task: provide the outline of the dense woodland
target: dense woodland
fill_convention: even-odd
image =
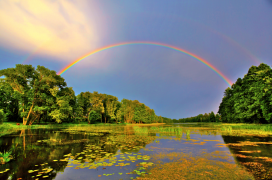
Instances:
[[[50,123],[55,122],[60,123],[64,122],[69,123],[78,123],[82,122],[95,123],[156,123],[161,122],[168,123],[173,121],[169,118],[163,117],[156,115],[154,110],[136,100],[123,99],[120,103],[117,97],[111,95],[103,94],[96,92],[82,92],[76,96],[72,88],[73,87],[68,87],[64,79],[54,71],[38,65],[36,70],[32,65],[27,65],[17,64],[15,68],[9,68],[0,70],[0,77],[5,77],[0,79],[0,119],[9,122],[23,122],[24,125],[30,125],[34,123]]]
[[[222,116],[222,121],[232,123],[272,123],[272,69],[267,64],[261,63],[258,67],[254,66],[250,67],[247,74],[245,75],[243,79],[239,78],[237,80],[231,87],[226,89],[224,93],[224,96],[220,105],[218,113]]]
[[[219,107],[218,114],[214,115],[214,113],[212,112],[208,114],[199,114],[198,116],[176,120],[172,120],[175,122],[213,122],[236,123],[258,123],[267,124],[272,122],[272,69],[267,64],[262,63],[257,67],[252,65],[243,79],[239,78],[237,80],[233,85],[225,90],[223,99]]]
[[[124,99],[119,102],[117,97],[96,92],[82,92],[76,96],[72,88],[67,86],[65,80],[54,71],[41,66],[36,69],[30,65],[25,65],[17,64],[15,68],[11,68],[0,70],[0,77],[4,76],[0,81],[0,119],[10,122],[23,122],[23,125],[37,123],[48,123],[55,122],[60,123],[64,122],[71,123],[78,123],[82,122],[95,123],[163,123],[206,122],[246,123],[272,123],[272,69],[268,65],[261,63],[258,67],[252,66],[242,80],[240,77],[233,85],[225,90],[224,95],[217,114],[211,113],[200,114],[194,117],[182,118],[178,120],[159,116],[155,114],[154,110],[136,100],[132,100]]]
[[[218,114],[215,115],[213,111],[212,112],[208,114],[206,112],[203,116],[203,114],[196,115],[198,116],[183,118],[178,119],[180,120],[173,119],[173,123],[178,123],[195,122],[222,122],[221,120],[221,116]]]

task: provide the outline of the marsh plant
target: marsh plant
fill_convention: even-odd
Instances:
[[[141,127],[133,126],[133,128],[136,136],[137,135],[148,135],[149,131],[147,127]]]
[[[10,150],[6,152],[4,150],[4,153],[0,152],[0,163],[3,164],[7,163],[8,162],[12,159],[13,159],[13,156],[10,154],[12,154],[12,150]]]
[[[190,140],[190,130],[186,130],[186,139],[189,140]]]
[[[232,132],[232,127],[230,126],[222,126],[221,128],[221,132],[222,131]]]

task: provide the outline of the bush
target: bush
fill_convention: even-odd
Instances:
[[[3,109],[0,109],[0,124],[1,124],[5,121],[6,117],[5,113],[4,113]]]

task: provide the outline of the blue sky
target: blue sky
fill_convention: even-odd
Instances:
[[[258,66],[261,62],[271,65],[272,59],[272,0],[220,0],[173,0],[169,1],[161,0],[116,0],[112,1],[104,0],[71,0],[67,1],[61,0],[56,1],[50,0],[35,1],[27,0],[1,0],[0,5],[0,69],[10,68],[21,63],[44,66],[57,72],[69,64],[85,54],[102,47],[123,42],[138,41],[149,41],[168,44],[184,49],[206,60],[233,82],[244,76],[252,65]],[[136,99],[153,109],[157,115],[176,119],[195,116],[201,113],[217,112],[225,89],[229,86],[215,72],[192,57],[168,48],[149,45],[127,45],[108,49],[92,55],[76,64],[62,75],[65,79],[69,87],[73,87],[76,94],[86,91],[104,93],[117,96],[120,102],[123,98],[134,100]]]

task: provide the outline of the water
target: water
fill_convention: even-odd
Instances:
[[[23,130],[6,136],[0,137],[0,153],[12,149],[14,159],[7,163],[0,166],[0,179],[37,179],[76,180],[80,179],[84,180],[97,179],[102,180],[111,179],[115,180],[124,179],[134,179],[143,175],[155,177],[160,171],[156,172],[157,165],[161,165],[166,164],[170,167],[174,163],[180,163],[182,169],[174,172],[183,171],[180,175],[187,179],[192,178],[192,174],[196,174],[196,179],[204,179],[208,177],[211,179],[220,179],[221,173],[227,173],[222,176],[226,179],[235,179],[233,175],[236,170],[234,165],[238,165],[247,169],[242,171],[246,179],[258,179],[262,177],[272,177],[270,173],[272,162],[272,142],[272,137],[266,137],[231,136],[221,135],[218,130],[210,128],[204,125],[188,124],[178,124],[178,125],[150,127],[121,127],[113,126],[90,128],[86,129],[82,128],[72,129],[35,129]],[[223,167],[215,172],[214,168],[218,168],[211,164],[204,167],[200,166],[201,163],[205,164],[210,162],[222,164]],[[185,163],[190,163],[198,162],[188,168]],[[226,166],[230,166],[230,170],[224,171]],[[230,172],[233,168],[234,173]]]

